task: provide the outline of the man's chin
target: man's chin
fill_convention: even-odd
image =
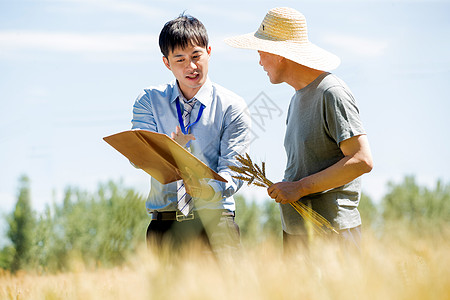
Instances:
[[[269,81],[273,84],[278,84],[282,83],[282,81],[274,79],[273,79],[269,77]]]
[[[204,84],[206,80],[202,80],[194,82],[190,81],[186,82],[185,85],[190,88],[195,89],[200,87]]]

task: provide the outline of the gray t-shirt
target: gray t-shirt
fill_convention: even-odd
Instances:
[[[284,181],[296,181],[327,168],[345,157],[339,147],[339,143],[354,136],[365,134],[360,118],[356,102],[351,92],[345,83],[330,73],[323,73],[307,86],[297,91],[291,100],[287,117],[287,126],[284,144],[287,156],[287,163],[284,177]],[[360,214],[357,209],[361,192],[361,186],[360,177],[345,185],[319,193],[309,195],[299,199],[304,203],[310,203],[313,209],[324,217],[338,230],[355,227],[361,224]],[[295,210],[288,204],[280,205],[281,210],[283,230],[290,234],[301,234],[305,232],[303,220]]]

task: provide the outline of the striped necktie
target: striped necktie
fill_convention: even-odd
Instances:
[[[186,192],[185,186],[183,180],[179,180],[177,183],[177,209],[186,217],[191,211],[193,207],[193,202],[192,197],[188,194]],[[194,99],[189,102],[184,101],[184,98],[182,102],[184,105],[184,111],[182,116],[185,129],[187,129],[190,123],[190,116],[193,106],[195,105],[196,99]]]

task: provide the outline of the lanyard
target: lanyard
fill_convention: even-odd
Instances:
[[[201,117],[205,106],[202,103],[199,111],[198,116],[195,122],[190,124],[187,128],[185,128],[184,123],[181,112],[179,99],[177,97],[176,102],[176,104],[178,119],[180,125],[181,131],[182,129],[183,134],[188,134],[190,127],[191,127],[197,123],[200,119]]]

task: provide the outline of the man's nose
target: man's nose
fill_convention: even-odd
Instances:
[[[197,69],[197,66],[194,60],[190,60],[188,67],[188,68],[193,70]]]

